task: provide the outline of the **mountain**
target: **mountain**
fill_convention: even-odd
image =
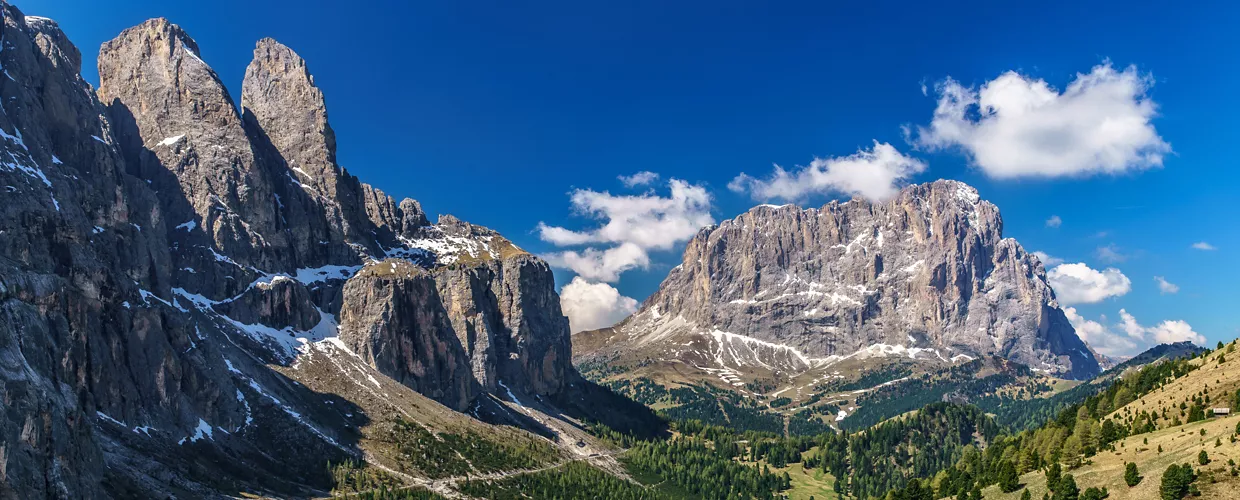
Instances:
[[[1059,306],[1039,260],[1011,238],[1004,238],[999,210],[964,183],[944,180],[906,187],[890,201],[878,203],[858,199],[812,208],[764,205],[701,231],[688,243],[682,260],[638,311],[614,327],[574,335],[575,360],[588,376],[604,381],[645,378],[668,386],[708,383],[758,401],[783,397],[809,405],[825,399],[840,402],[839,421],[859,407],[855,390],[876,388],[993,355],[1028,366],[1035,375],[1087,379],[1099,373],[1099,363],[1079,338]]]
[[[127,30],[101,47],[97,91],[80,77],[81,55],[56,24],[0,2],[4,22],[0,31],[0,184],[6,189],[0,220],[0,371],[5,404],[0,412],[0,498],[320,496],[341,483],[333,469],[347,463],[399,485],[450,492],[458,477],[579,460],[618,469],[603,445],[585,432],[586,424],[605,420],[620,428],[658,427],[649,412],[583,380],[571,364],[570,334],[548,265],[489,229],[442,215],[433,225],[416,200],[397,201],[340,167],[323,95],[298,54],[270,38],[257,43],[236,103],[189,35],[166,19],[154,19]]]

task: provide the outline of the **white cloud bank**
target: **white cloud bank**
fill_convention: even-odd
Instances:
[[[1065,307],[1064,311],[1079,337],[1100,353],[1110,356],[1127,356],[1134,355],[1156,344],[1190,341],[1198,345],[1204,345],[1206,341],[1205,337],[1194,331],[1188,323],[1182,320],[1165,320],[1152,327],[1142,326],[1134,316],[1123,309],[1119,310],[1120,322],[1108,326],[1106,315],[1101,316],[1099,320],[1092,320],[1082,317],[1075,308]]]
[[[557,246],[610,245],[603,248],[593,246],[579,250],[571,250],[550,253],[542,256],[553,266],[569,269],[581,276],[591,280],[615,282],[623,272],[636,268],[649,268],[649,250],[667,250],[695,235],[700,228],[715,223],[710,213],[712,198],[705,188],[672,178],[668,183],[670,194],[664,197],[651,192],[640,195],[617,195],[585,189],[575,190],[571,196],[573,212],[602,221],[600,226],[589,230],[579,231],[539,223],[538,230],[541,239]]]
[[[1131,281],[1119,269],[1109,268],[1102,271],[1094,270],[1083,263],[1059,264],[1047,273],[1047,277],[1060,303],[1067,305],[1099,302],[1111,297],[1123,296],[1131,290]]]
[[[538,232],[541,239],[558,247],[584,247],[544,254],[543,258],[552,266],[570,270],[577,275],[560,290],[562,310],[569,319],[572,333],[610,326],[636,311],[639,301],[623,295],[609,283],[617,282],[624,272],[637,268],[645,269],[650,266],[650,250],[671,250],[675,245],[691,238],[703,227],[715,223],[711,214],[712,198],[705,188],[672,178],[668,183],[668,196],[661,196],[653,189],[642,195],[617,195],[585,189],[576,190],[571,195],[572,212],[598,221],[598,225],[590,229],[576,230],[539,223]],[[619,178],[629,187],[653,183],[660,177],[651,171]]]
[[[910,177],[925,170],[927,165],[919,160],[903,154],[890,144],[875,142],[873,147],[845,157],[815,158],[809,165],[789,171],[776,164],[773,174],[763,180],[741,173],[728,184],[730,190],[740,193],[747,193],[756,200],[770,200],[777,199],[794,202],[801,201],[814,194],[840,193],[881,201],[894,196]]]
[[[1201,241],[1203,242],[1197,242],[1191,245],[1191,248],[1199,250],[1208,251],[1212,251],[1217,249],[1216,247],[1207,242]]]
[[[572,281],[563,287],[560,292],[561,304],[564,313],[569,319],[572,333],[612,326],[634,312],[638,306],[638,302],[634,299],[621,295],[617,289],[605,283],[591,283],[581,277],[574,277]]]
[[[1044,81],[1010,71],[976,89],[966,87],[949,78],[936,86],[939,99],[931,123],[926,127],[917,127],[916,136],[909,139],[917,146],[931,151],[958,148],[966,153],[974,165],[993,178],[1080,176],[1099,173],[1119,173],[1161,166],[1165,155],[1171,152],[1171,146],[1160,137],[1151,122],[1157,107],[1148,94],[1153,82],[1152,76],[1140,73],[1132,65],[1118,72],[1109,61],[1094,67],[1088,74],[1078,74],[1062,93]]]

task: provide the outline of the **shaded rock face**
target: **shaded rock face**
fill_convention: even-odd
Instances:
[[[467,408],[472,401],[475,391],[468,358],[459,340],[454,333],[437,291],[435,280],[423,269],[405,261],[390,260],[371,265],[361,271],[345,285],[341,319],[340,340],[382,373],[459,411]]]
[[[436,280],[458,337],[470,355],[472,374],[477,383],[493,392],[501,382],[508,388],[531,394],[547,395],[555,393],[573,380],[576,374],[565,361],[571,359],[571,348],[568,324],[560,309],[558,295],[554,293],[554,278],[546,263],[528,254],[521,254],[498,260],[492,260],[481,266],[442,268],[436,271]]]
[[[297,360],[309,352],[347,356],[357,366],[369,365],[457,410],[501,382],[513,389],[548,395],[576,379],[568,358],[568,331],[545,264],[490,230],[448,218],[433,226],[415,200],[396,201],[339,167],[322,95],[297,54],[271,40],[260,41],[243,86],[242,113],[188,35],[165,19],[148,20],[103,45],[99,59],[101,85],[96,93],[80,76],[81,55],[52,20],[27,16],[0,0],[0,68],[0,190],[0,392],[0,498],[208,497],[266,488],[276,496],[309,497],[323,492],[325,464],[364,456],[357,444],[358,412],[297,382]],[[473,317],[451,311],[478,311],[487,318],[490,347],[461,342]],[[410,270],[408,278],[383,277],[371,271],[387,258]],[[358,357],[339,348],[337,322],[344,320]],[[448,299],[443,290],[470,290]],[[472,272],[476,284],[455,281]],[[316,380],[347,375],[315,373]]]
[[[620,328],[639,344],[676,342],[677,334],[711,334],[718,343],[746,344],[744,351],[789,358],[789,370],[805,369],[815,361],[857,354],[893,354],[944,361],[961,356],[999,355],[1044,371],[1080,378],[1096,375],[1099,366],[1067,320],[1047,282],[1042,264],[1014,240],[1002,238],[1002,224],[997,207],[980,199],[975,189],[957,181],[941,181],[905,188],[896,198],[883,204],[856,200],[806,210],[790,205],[757,207],[716,227],[704,229],[687,245],[682,264],[673,270],[657,292]]]

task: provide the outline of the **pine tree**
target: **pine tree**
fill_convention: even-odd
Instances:
[[[1014,492],[1020,489],[1019,478],[1014,463],[1007,461],[1003,461],[1000,466],[998,474],[998,485],[1001,490],[1006,493]]]
[[[1027,489],[1025,489],[1020,498],[1020,500],[1032,500],[1031,492]]]
[[[1094,487],[1090,487],[1080,494],[1080,500],[1102,500],[1108,497],[1109,493],[1105,487],[1100,488]]]
[[[1057,486],[1053,492],[1052,500],[1078,500],[1080,493],[1073,476],[1070,474],[1065,474],[1058,482]]]
[[[1048,491],[1055,491],[1058,484],[1061,478],[1061,466],[1057,463],[1055,463],[1050,466],[1046,472],[1046,484]]]
[[[1064,444],[1061,454],[1062,462],[1070,469],[1078,468],[1081,464],[1081,457],[1083,450],[1082,445],[1082,441],[1079,435],[1075,434],[1068,437]]]
[[[1163,475],[1160,486],[1160,496],[1162,500],[1180,500],[1189,492],[1189,488],[1195,477],[1191,467],[1187,464],[1180,465],[1172,464],[1166,470]]]
[[[1126,484],[1130,487],[1136,486],[1141,480],[1137,467],[1135,463],[1130,462],[1126,464],[1124,478]]]
[[[1198,455],[1198,461],[1200,465],[1206,465],[1210,463],[1210,460],[1206,451],[1205,450],[1201,450]]]

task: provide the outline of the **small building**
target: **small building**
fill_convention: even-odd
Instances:
[[[1230,416],[1230,408],[1223,407],[1225,408],[1212,408],[1212,416],[1221,417]]]

